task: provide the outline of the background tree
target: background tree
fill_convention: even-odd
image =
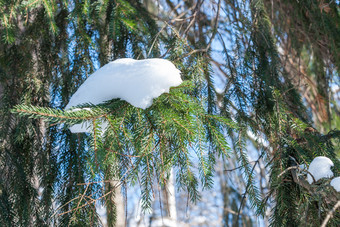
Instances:
[[[339,1],[268,1],[264,0],[242,1],[227,0],[209,1],[200,0],[180,1],[37,1],[0,1],[0,33],[2,37],[0,46],[1,120],[0,186],[0,223],[10,226],[73,225],[100,225],[94,202],[95,198],[106,204],[109,223],[113,225],[115,218],[114,192],[119,178],[123,194],[141,176],[144,208],[150,207],[152,190],[150,170],[141,168],[149,161],[146,157],[132,159],[111,153],[106,149],[135,152],[136,157],[145,145],[135,137],[130,127],[144,125],[149,119],[158,135],[147,136],[159,139],[161,145],[154,156],[146,156],[156,163],[159,157],[170,158],[158,153],[165,150],[170,154],[178,147],[184,151],[173,155],[179,158],[162,165],[153,165],[158,184],[164,186],[169,175],[160,175],[175,165],[177,186],[187,191],[193,200],[198,199],[199,181],[206,188],[212,187],[215,162],[220,162],[223,167],[219,172],[224,206],[223,215],[224,225],[238,225],[255,222],[251,217],[252,212],[269,217],[271,226],[300,225],[319,225],[337,202],[329,196],[334,193],[326,180],[310,187],[299,180],[296,171],[287,169],[303,163],[308,164],[315,156],[323,155],[333,159],[335,175],[339,175],[339,162],[335,155],[339,152],[339,132],[333,130],[339,128],[339,17]],[[161,97],[151,109],[162,114],[149,117],[147,113],[127,106],[116,100],[96,108],[98,115],[120,107],[118,112],[108,117],[114,124],[96,149],[92,135],[83,134],[73,135],[68,130],[66,125],[79,122],[70,120],[63,125],[55,124],[68,113],[55,110],[65,107],[70,97],[91,72],[112,60],[124,57],[142,58],[159,57],[170,59],[180,68],[187,87],[172,90],[173,99]],[[204,138],[210,146],[202,147],[207,156],[197,160],[198,170],[206,163],[208,174],[195,178],[196,170],[190,173],[182,162],[190,151],[183,141],[195,141],[198,136]],[[214,118],[200,121],[205,130],[193,135],[187,134],[196,123],[182,118],[203,114]],[[122,179],[129,165],[137,162],[142,174],[132,173],[130,178]],[[230,169],[240,183],[237,189],[233,188],[231,178],[226,176]],[[163,134],[174,136],[176,143],[170,145],[160,139]],[[169,119],[169,125],[158,124],[160,116],[177,119],[180,125]],[[28,104],[16,107],[16,112],[36,118],[32,119],[11,114],[9,110],[18,104]],[[119,126],[126,127],[127,134],[119,134],[119,141],[113,131]],[[120,124],[113,119],[122,117],[130,120],[131,125]],[[78,119],[98,117],[81,111]],[[180,102],[179,106],[168,109],[164,103]],[[220,154],[222,148],[232,147],[228,155]],[[48,125],[39,118],[48,112]],[[336,216],[328,223],[335,226],[340,216]],[[139,113],[145,117],[137,121],[132,113]],[[110,161],[100,158],[110,153]],[[184,109],[190,110],[191,116],[183,114]],[[115,145],[114,149],[106,144],[110,141]],[[256,146],[249,146],[249,139]],[[270,179],[266,178],[267,173],[271,174]],[[320,133],[309,128],[315,127]],[[97,184],[91,182],[104,181]]]

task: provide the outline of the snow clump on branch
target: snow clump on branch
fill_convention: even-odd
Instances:
[[[331,186],[338,192],[340,192],[340,177],[336,177],[335,179],[334,177],[330,183]]]
[[[91,75],[85,81],[73,95],[65,108],[66,110],[78,105],[89,103],[96,105],[116,98],[119,98],[128,102],[132,105],[139,108],[145,109],[151,106],[154,98],[158,98],[161,94],[169,92],[170,87],[178,86],[183,82],[180,75],[181,71],[176,68],[174,64],[167,60],[156,58],[152,59],[136,60],[128,58],[123,58],[111,62],[105,65]],[[78,124],[70,127],[71,133],[92,132],[92,127],[89,127],[90,122],[84,122],[83,124]]]
[[[310,164],[308,170],[309,172],[307,178],[308,182],[311,184],[313,183],[313,179],[311,175],[309,174],[312,174],[316,182],[317,180],[324,178],[329,178],[333,177],[333,173],[331,169],[332,166],[334,166],[333,162],[328,158],[323,156],[319,156],[315,158],[314,159]]]

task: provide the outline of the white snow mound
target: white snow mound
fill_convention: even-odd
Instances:
[[[332,180],[330,183],[331,186],[338,192],[340,192],[340,177],[337,177],[333,179]]]
[[[317,180],[324,178],[328,178],[333,177],[333,173],[330,168],[335,165],[333,163],[329,158],[323,156],[319,156],[315,158],[314,159],[310,164],[308,170],[314,177],[316,182]],[[307,179],[310,184],[314,183],[313,182],[313,179],[309,173],[307,176]]]
[[[162,94],[169,92],[170,87],[177,86],[182,83],[180,72],[170,61],[163,59],[153,58],[155,59],[136,60],[128,58],[123,58],[111,62],[105,65],[91,75],[85,81],[73,95],[65,109],[69,109],[74,106],[82,104],[89,103],[96,105],[115,98],[119,98],[128,102],[132,105],[139,108],[145,109],[151,106],[154,98],[156,98]],[[70,129],[72,133],[87,132],[85,125],[89,124],[85,122],[83,126],[79,124],[71,127]]]
[[[182,82],[180,72],[170,61],[163,59],[154,59],[136,60],[127,58],[123,58],[111,62],[103,66],[89,77],[79,88],[71,98],[65,109],[68,109],[74,106],[86,103],[99,104],[115,98],[119,98],[128,102],[133,106],[145,109],[151,106],[153,98],[156,98],[165,92],[169,92],[169,88],[173,86],[179,86]]]

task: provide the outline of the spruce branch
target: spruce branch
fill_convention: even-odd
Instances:
[[[27,116],[30,118],[37,119],[42,118],[48,121],[53,122],[57,122],[61,120],[71,120],[72,122],[76,121],[77,122],[86,120],[90,120],[103,117],[108,113],[97,113],[98,111],[100,112],[102,111],[97,109],[95,110],[88,111],[84,109],[76,111],[66,111],[45,107],[38,107],[30,105],[18,105],[11,109],[12,113],[17,113],[21,116]]]
[[[236,223],[238,223],[239,219],[239,217],[241,213],[243,207],[243,203],[245,199],[247,194],[248,194],[250,188],[255,186],[251,185],[253,184],[252,180],[249,179],[247,184],[246,189],[242,197],[239,208],[237,214]],[[259,162],[262,157],[263,157],[264,153],[265,152],[262,152],[258,159],[255,162],[249,175],[250,176],[252,175],[254,171],[256,166]]]

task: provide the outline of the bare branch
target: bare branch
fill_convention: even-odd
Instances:
[[[339,200],[332,209],[332,210],[329,211],[321,226],[322,227],[326,227],[326,225],[330,219],[333,215],[334,213],[340,205],[340,200]]]

